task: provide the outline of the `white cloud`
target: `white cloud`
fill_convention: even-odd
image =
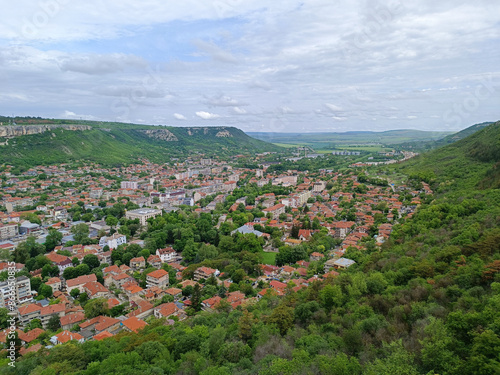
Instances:
[[[217,96],[209,97],[205,98],[204,103],[213,106],[225,107],[228,106],[232,107],[233,106],[240,106],[245,104],[241,103],[237,100],[228,96],[224,95],[219,95]]]
[[[195,113],[197,116],[205,120],[217,119],[217,118],[221,117],[220,115],[207,112],[203,111],[199,111]]]
[[[62,61],[60,66],[62,71],[69,71],[82,73],[92,75],[96,74],[98,75],[103,74],[116,73],[123,70],[128,67],[135,68],[144,68],[148,65],[143,59],[132,55],[116,54],[104,55],[88,54],[90,55],[71,57]]]
[[[76,113],[71,111],[65,110],[61,117],[67,119],[75,119],[92,120],[96,120],[97,118],[92,115],[90,115],[76,114]]]
[[[248,112],[245,109],[237,107],[233,107],[233,111],[237,114],[245,114]]]
[[[174,113],[174,115],[173,115],[176,119],[181,120],[187,120],[187,118],[183,115],[178,113]]]
[[[333,112],[343,111],[342,110],[342,108],[336,105],[328,103],[325,103],[325,106]]]

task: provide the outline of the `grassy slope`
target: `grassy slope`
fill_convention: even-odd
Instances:
[[[478,131],[467,137],[456,142],[421,155],[400,167],[403,172],[407,174],[417,173],[426,176],[440,175],[444,181],[440,184],[448,186],[446,191],[455,186],[461,189],[484,188],[500,188],[500,175],[499,171],[500,153],[500,121]]]
[[[57,129],[42,134],[17,137],[10,139],[8,145],[0,147],[0,163],[6,163],[25,166],[60,163],[85,159],[109,165],[124,164],[135,162],[140,158],[146,158],[157,162],[168,161],[169,157],[202,153],[212,156],[232,155],[242,153],[251,153],[267,151],[279,151],[279,147],[267,143],[250,137],[240,130],[232,127],[202,128],[185,128],[167,127],[179,140],[175,142],[169,142],[149,137],[140,130],[157,129],[161,127],[128,124],[112,123],[103,123],[84,121],[72,121],[67,123],[91,125],[93,129],[89,131],[72,131]],[[228,131],[234,136],[225,138],[215,136],[220,129]],[[52,123],[61,123],[54,120]]]

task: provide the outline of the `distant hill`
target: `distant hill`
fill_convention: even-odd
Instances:
[[[166,162],[172,157],[202,154],[209,156],[227,156],[239,154],[252,154],[268,151],[279,151],[280,147],[252,138],[237,128],[224,126],[206,127],[184,127],[154,126],[118,123],[82,121],[35,119],[16,119],[15,124],[3,120],[0,128],[0,162],[27,167],[43,164],[51,164],[82,160],[94,161],[106,165],[112,165],[132,163],[144,158],[157,162]]]
[[[486,124],[479,124],[458,133],[457,137],[466,136],[455,142],[420,155],[401,166],[404,173],[411,175],[420,175],[422,179],[430,181],[435,176],[440,176],[441,186],[445,191],[449,188],[472,189],[500,188],[500,122]]]
[[[334,132],[310,133],[278,133],[256,132],[249,132],[248,134],[253,137],[262,140],[273,143],[305,145],[313,147],[318,149],[321,148],[329,147],[333,144],[339,146],[350,144],[361,144],[374,143],[386,145],[417,141],[434,141],[442,138],[450,134],[450,132],[439,132],[412,130],[393,130],[380,132],[364,131]]]

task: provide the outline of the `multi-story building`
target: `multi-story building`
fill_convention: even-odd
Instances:
[[[285,213],[285,205],[283,204],[278,204],[271,207],[264,209],[263,212],[267,214],[270,214],[272,219],[277,219],[280,214]]]
[[[169,247],[162,249],[157,249],[156,254],[156,255],[160,257],[162,263],[164,263],[176,260],[178,254],[177,253],[173,248]]]
[[[18,233],[18,225],[16,224],[0,224],[0,240],[3,240],[11,238],[17,235]]]
[[[31,290],[31,286],[29,277],[24,276],[20,276],[15,279],[15,281],[9,280],[0,283],[0,307],[7,307],[10,300],[11,301],[15,301],[16,306],[29,302],[33,301]]]
[[[194,273],[194,279],[195,281],[199,281],[201,279],[207,279],[213,275],[218,277],[219,272],[218,270],[202,266],[204,267],[199,267]]]
[[[100,246],[103,247],[107,245],[110,249],[115,249],[120,245],[127,243],[126,238],[126,236],[118,233],[114,233],[113,235],[107,237],[105,236],[100,238],[99,243]]]
[[[168,272],[162,269],[159,269],[147,274],[146,281],[147,285],[146,283],[147,288],[149,288],[155,286],[159,288],[163,288],[169,285],[169,276]]]
[[[120,185],[121,189],[138,189],[138,182],[136,181],[122,181]]]
[[[146,225],[148,219],[154,217],[158,216],[162,214],[162,211],[158,209],[146,208],[140,208],[142,209],[131,210],[126,212],[126,217],[128,220],[139,219],[141,225]]]

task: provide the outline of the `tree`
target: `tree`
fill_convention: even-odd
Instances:
[[[282,303],[275,308],[267,320],[268,324],[275,324],[278,328],[281,334],[281,335],[285,335],[288,330],[293,327],[293,323],[294,319],[293,308],[289,307]]]
[[[401,340],[395,341],[389,344],[384,344],[384,351],[389,352],[389,354],[383,359],[378,358],[373,362],[367,365],[365,374],[370,375],[386,374],[403,375],[416,375],[419,373],[416,369],[413,360],[413,356],[404,349]]]
[[[49,298],[52,296],[53,292],[52,287],[48,285],[44,284],[42,284],[39,289],[39,294],[45,297],[45,298]]]
[[[56,246],[60,245],[63,237],[62,233],[52,228],[50,230],[49,228],[49,233],[46,238],[45,243],[46,250],[49,251],[53,250]]]
[[[201,309],[201,303],[202,293],[200,285],[197,283],[193,288],[193,292],[191,298],[191,307],[196,311],[200,311]]]
[[[64,279],[69,280],[75,278],[79,276],[78,272],[75,267],[69,267],[63,270],[63,277]]]
[[[104,298],[97,298],[91,300],[87,302],[84,308],[86,318],[89,319],[102,315],[109,315],[109,312],[107,300]]]
[[[34,319],[30,321],[27,328],[29,332],[30,331],[34,329],[37,328],[43,329],[43,327],[40,319]]]
[[[88,239],[89,232],[89,228],[86,224],[82,223],[75,225],[71,228],[71,232],[76,242],[81,244],[82,243],[87,239]]]
[[[326,285],[320,292],[319,296],[322,306],[329,311],[336,305],[339,306],[342,302],[343,299],[341,286],[337,285]]]
[[[98,257],[96,255],[92,254],[89,254],[85,255],[82,261],[82,263],[88,265],[88,266],[91,270],[100,266],[100,262]]]
[[[48,276],[51,277],[55,277],[59,275],[60,271],[57,265],[53,265],[47,264],[42,267],[42,278],[44,278]]]
[[[55,332],[56,331],[60,328],[60,319],[58,315],[52,315],[47,324],[47,329],[48,329]]]
[[[252,313],[245,309],[243,312],[243,314],[240,318],[238,322],[238,335],[242,340],[246,342],[251,339],[253,334],[252,329],[253,325],[257,323],[257,319],[254,317]]]
[[[75,288],[70,291],[70,295],[75,299],[77,299],[79,297],[80,293],[79,289]]]

